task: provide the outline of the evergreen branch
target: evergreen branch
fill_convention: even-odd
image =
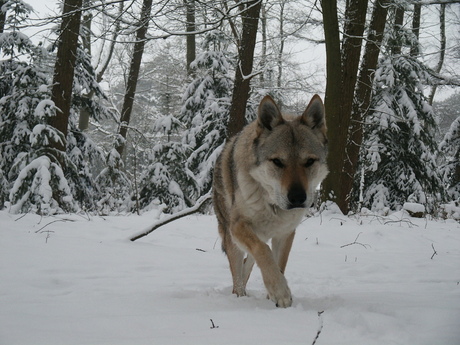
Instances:
[[[194,206],[185,209],[176,213],[170,215],[157,222],[151,226],[134,236],[130,238],[130,241],[135,241],[149,234],[158,228],[180,218],[200,211],[201,209],[211,197],[211,190],[208,193],[199,198]]]

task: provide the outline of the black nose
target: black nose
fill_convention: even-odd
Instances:
[[[290,208],[294,208],[305,207],[304,203],[305,203],[307,197],[306,194],[305,190],[300,186],[295,186],[291,187],[288,193],[288,200],[290,204]]]

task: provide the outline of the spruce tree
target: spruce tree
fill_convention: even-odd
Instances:
[[[140,207],[144,208],[152,203],[163,204],[165,212],[175,212],[192,205],[199,197],[207,192],[211,188],[212,168],[226,136],[225,129],[227,124],[232,86],[230,71],[232,67],[231,58],[225,49],[228,43],[224,34],[219,31],[211,31],[203,38],[202,51],[190,65],[194,72],[195,78],[187,87],[183,96],[183,105],[177,118],[173,116],[165,116],[158,119],[155,125],[155,129],[164,134],[163,141],[155,145],[150,156],[150,164],[141,178],[139,195]],[[182,138],[181,142],[170,139],[173,132],[180,132]]]
[[[17,30],[23,24],[32,8],[20,1],[12,0],[7,3],[8,9],[5,30],[0,37],[0,47],[5,59],[0,61],[0,135],[2,139],[0,146],[0,200],[3,204],[7,201],[11,202],[11,212],[37,212],[43,214],[75,211],[80,209],[93,210],[97,199],[97,189],[93,180],[92,162],[96,159],[100,160],[100,150],[88,137],[77,128],[78,111],[82,105],[82,98],[78,96],[86,90],[93,91],[98,97],[104,97],[94,78],[94,71],[89,66],[90,58],[80,48],[77,55],[77,66],[73,86],[72,106],[69,119],[68,135],[65,139],[62,133],[49,125],[50,119],[55,116],[57,110],[51,98],[52,72],[46,65],[51,58],[50,52],[42,47],[34,45],[27,36]],[[96,117],[109,112],[95,100],[85,104]],[[66,153],[56,149],[52,143],[63,143],[67,141]]]
[[[212,170],[218,154],[225,140],[233,85],[231,75],[234,60],[225,49],[229,41],[221,31],[211,31],[205,37],[202,44],[202,53],[198,54],[195,60],[190,66],[195,72],[195,78],[188,86],[183,97],[184,103],[179,118],[187,128],[183,137],[183,144],[187,146],[191,152],[186,162],[186,166],[194,175],[198,190],[194,197],[196,198],[210,190],[212,178]]]
[[[444,194],[443,187],[436,161],[437,153],[437,145],[435,141],[435,134],[438,130],[435,116],[432,109],[423,93],[424,85],[430,82],[430,72],[416,57],[409,54],[409,49],[416,43],[411,31],[396,25],[389,29],[384,52],[375,75],[374,93],[365,130],[361,155],[363,164],[364,177],[362,181],[363,206],[380,212],[386,208],[399,209],[406,202],[415,202],[424,204],[428,212],[433,212]]]
[[[52,141],[63,141],[63,137],[47,124],[49,117],[54,115],[55,109],[54,104],[50,99],[50,80],[48,71],[42,66],[46,55],[46,51],[32,43],[28,37],[17,29],[25,23],[32,8],[20,0],[12,0],[7,2],[2,10],[6,10],[5,31],[1,34],[0,49],[5,59],[0,62],[1,75],[0,80],[0,136],[2,140],[0,147],[0,169],[2,178],[1,195],[2,206],[4,201],[11,201],[11,212],[24,212],[33,211],[45,214],[51,213],[61,210],[69,211],[74,209],[72,196],[63,172],[59,165],[48,157],[45,147]]]

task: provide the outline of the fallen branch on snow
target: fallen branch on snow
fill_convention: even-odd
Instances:
[[[315,345],[322,331],[323,327],[323,322],[322,315],[324,312],[325,311],[321,311],[319,313],[318,311],[319,325],[317,332],[317,333],[312,343],[312,345]]]
[[[130,238],[130,241],[135,241],[149,234],[158,228],[180,218],[198,212],[206,203],[211,197],[211,191],[199,198],[194,206],[185,209],[179,212],[170,215],[165,217],[146,229]]]
[[[359,237],[362,233],[363,232],[360,232],[355,239],[354,242],[346,244],[341,246],[340,248],[342,248],[353,245],[355,244],[360,245],[367,249],[367,247],[372,247],[368,244],[365,244],[358,242],[357,241]]]
[[[438,254],[434,247],[434,244],[430,245],[432,246],[433,252],[432,256],[431,257],[431,261],[435,255],[439,255]]]

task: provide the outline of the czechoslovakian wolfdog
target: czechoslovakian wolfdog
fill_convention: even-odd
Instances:
[[[259,267],[270,299],[279,307],[289,307],[292,303],[291,293],[284,275],[285,269],[295,234],[295,230],[314,200],[315,189],[328,173],[326,162],[327,148],[326,126],[323,102],[319,96],[315,94],[301,117],[283,116],[272,98],[267,96],[260,102],[257,120],[248,125],[238,134],[227,142],[216,163],[213,184],[213,202],[223,249],[228,258],[233,281],[233,293],[239,296],[246,296],[246,285],[255,262]],[[266,243],[271,239],[272,250]]]

